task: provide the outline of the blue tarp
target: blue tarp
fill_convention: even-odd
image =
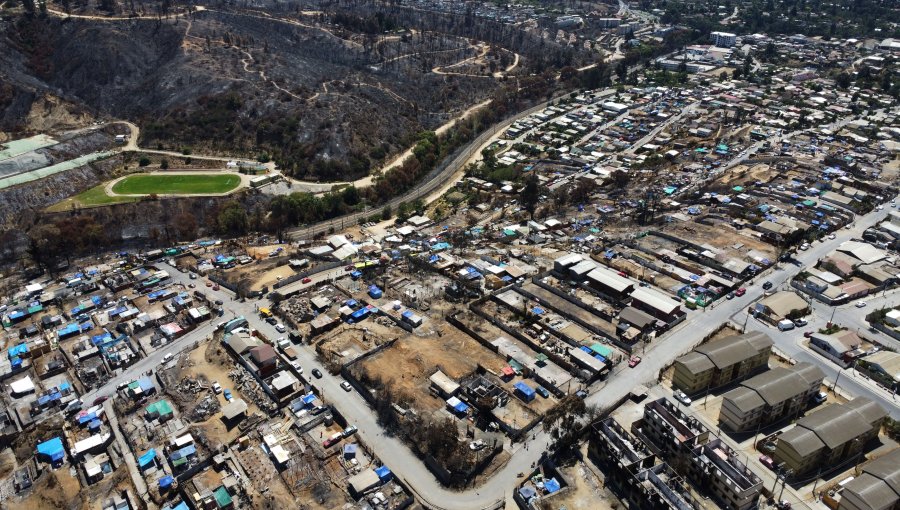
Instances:
[[[407,310],[403,312],[402,312],[401,316],[405,318],[410,318],[413,316],[413,312],[411,310]]]
[[[99,429],[101,425],[101,421],[97,419],[93,419],[88,425],[88,429],[91,431],[95,431]]]
[[[77,324],[70,324],[58,330],[57,329],[58,336],[61,337],[72,335],[80,332],[80,326]]]
[[[452,407],[454,411],[461,414],[467,412],[469,408],[469,406],[463,402],[459,401],[454,405]]]
[[[139,379],[138,382],[139,386],[143,393],[147,393],[155,389],[155,387],[152,382],[151,378],[146,376]]]
[[[144,467],[152,463],[156,457],[156,453],[155,449],[151,448],[144,454],[139,457],[139,467],[143,468]]]
[[[165,476],[159,480],[159,487],[164,489],[170,487],[175,479],[171,476]]]
[[[83,425],[84,424],[88,422],[89,422],[97,417],[96,413],[92,412],[78,417],[78,423]]]
[[[558,481],[554,478],[549,479],[544,481],[544,487],[547,492],[551,494],[560,490],[560,485]]]
[[[316,400],[316,397],[314,393],[310,393],[308,394],[301,397],[301,398],[304,404],[309,404]]]
[[[533,400],[535,396],[535,390],[523,382],[520,381],[514,384],[515,392],[519,394],[524,400],[529,401]]]
[[[37,445],[37,450],[38,454],[55,462],[62,460],[65,454],[61,438],[59,437],[55,437],[47,441]]]
[[[389,481],[392,477],[392,473],[387,466],[382,466],[375,469],[375,472],[378,476],[381,481],[385,482]]]
[[[28,349],[27,345],[23,343],[15,346],[8,349],[8,358],[12,358],[28,353]]]
[[[82,333],[85,332],[90,331],[94,326],[92,322],[88,321],[89,322],[85,322],[80,325],[80,329]]]
[[[373,285],[369,287],[368,292],[369,296],[376,299],[381,298],[383,294],[382,290],[375,285]]]
[[[196,454],[196,449],[194,445],[189,445],[173,453],[170,458],[174,461],[179,459],[188,457],[192,455]]]
[[[542,308],[538,307],[533,307],[532,309],[532,313],[536,315],[541,315],[545,313],[545,312]]]

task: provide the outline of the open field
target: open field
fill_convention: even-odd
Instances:
[[[51,212],[61,212],[76,209],[124,203],[137,201],[141,197],[129,196],[111,196],[106,193],[105,186],[101,184],[85,191],[78,195],[66,199],[56,203],[47,208],[46,211]]]
[[[115,183],[111,189],[113,193],[121,195],[140,195],[161,194],[168,195],[179,194],[183,195],[200,194],[220,194],[234,190],[241,182],[240,176],[233,174],[181,174],[177,175],[163,174],[136,174],[124,178]]]

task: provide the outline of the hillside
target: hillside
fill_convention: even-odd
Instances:
[[[435,73],[431,69],[486,55],[488,47],[458,36],[406,31],[380,37],[332,29],[308,15],[266,15],[256,11],[224,12],[212,8],[181,16],[102,19],[67,18],[51,3],[49,14],[11,16],[0,22],[0,130],[8,132],[27,131],[74,125],[96,118],[125,118],[142,126],[140,145],[248,156],[269,155],[294,177],[326,180],[349,179],[365,175],[390,155],[405,150],[418,131],[436,127],[456,113],[488,96],[498,84],[491,75]],[[513,59],[497,47],[488,57],[504,63]],[[105,15],[83,8],[82,15]]]

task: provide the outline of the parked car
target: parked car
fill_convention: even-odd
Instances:
[[[319,405],[321,406],[317,406],[313,407],[310,411],[310,414],[314,415],[318,415],[328,410],[327,406],[323,406]]]
[[[588,393],[584,390],[578,390],[575,395],[579,398],[584,399],[586,399],[588,395]]]
[[[733,292],[729,292],[726,296],[727,299],[730,300],[734,298],[735,297],[735,293]]]
[[[197,287],[196,286],[194,283],[190,283],[187,287],[193,289]]]
[[[766,455],[761,455],[759,458],[760,463],[772,470],[775,470],[776,466],[772,458]]]
[[[173,359],[174,355],[172,353],[169,353],[165,354],[162,360],[162,363],[166,363]]]
[[[217,285],[213,285],[212,290],[216,291],[220,290],[220,286],[216,284]]]
[[[300,281],[305,284],[306,284],[311,282],[311,278],[307,277],[305,277]]]
[[[343,437],[348,437],[354,434],[358,431],[358,429],[355,425],[351,425],[346,428],[342,431]]]
[[[343,389],[348,392],[352,391],[352,387],[349,382],[345,381],[342,381],[340,385],[342,389]]]
[[[832,233],[827,236],[829,240],[833,240],[836,239],[836,235]]]
[[[863,308],[867,306],[867,303],[864,301],[857,301],[855,305],[858,308]]]
[[[276,325],[277,323],[277,319],[273,317],[268,317],[264,320],[268,323],[272,325]]]
[[[222,388],[218,382],[213,382],[212,386],[211,386],[214,393],[215,394],[219,394],[222,392]]]
[[[693,402],[692,401],[685,393],[680,390],[676,390],[674,394],[674,397],[680,402],[685,405],[689,405]]]
[[[354,267],[353,265],[349,265],[344,268],[346,272],[347,271],[351,271],[355,268]]]
[[[212,282],[207,281],[206,284],[205,282],[206,287],[211,287],[213,286]]]
[[[233,396],[231,391],[228,389],[223,390],[223,395],[226,400],[226,401],[230,402],[233,400]]]
[[[642,360],[642,358],[638,356],[631,356],[628,363],[629,367],[633,368],[637,366]]]
[[[810,338],[812,336],[813,332],[811,331],[806,331],[803,336],[806,338]]]
[[[746,288],[741,287],[735,291],[735,296],[740,297],[742,297],[746,292]]]
[[[319,369],[315,368],[311,370],[311,372],[313,376],[314,376],[317,378],[322,378],[323,376],[322,372]]]
[[[296,369],[298,373],[303,374],[303,369],[301,365],[300,364],[299,360],[291,360],[290,363],[292,367]]]
[[[806,319],[802,318],[798,318],[793,321],[796,327],[802,327],[807,326],[808,322]]]
[[[190,273],[188,278],[192,280],[197,279],[197,275],[194,273]]]
[[[328,438],[323,442],[323,447],[327,448],[339,442],[343,437],[341,433],[335,433],[335,434]]]
[[[286,330],[285,326],[282,324],[279,323],[275,325],[275,329],[280,333],[284,333]]]
[[[818,405],[824,403],[827,399],[827,394],[823,392],[819,392],[817,393],[811,397],[812,402],[816,405]]]
[[[550,396],[549,392],[545,388],[541,386],[537,386],[534,391],[544,398],[549,398]]]
[[[218,299],[213,302],[217,305],[222,305],[224,304],[222,300]]]
[[[107,396],[100,396],[96,398],[95,398],[92,404],[92,406],[96,406],[100,405],[110,398]]]
[[[768,290],[772,288],[773,286],[773,284],[769,281],[767,281],[763,283],[762,287],[764,290]]]
[[[486,446],[483,440],[479,439],[474,441],[470,442],[469,446],[470,450],[474,451],[478,451]]]

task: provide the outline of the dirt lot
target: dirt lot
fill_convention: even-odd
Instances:
[[[465,333],[448,324],[444,323],[436,326],[439,335],[429,338],[406,336],[402,338],[389,348],[365,360],[354,370],[367,374],[370,379],[382,381],[397,400],[412,403],[422,411],[436,411],[444,407],[444,401],[433,396],[429,390],[429,377],[439,368],[452,379],[457,380],[474,371],[479,364],[497,373],[506,365],[502,358],[485,348]]]
[[[316,343],[317,352],[325,353],[327,357],[335,359],[342,363],[347,362],[390,340],[407,334],[405,331],[393,325],[389,319],[376,317],[357,324],[342,324],[335,329],[319,337]]]
[[[589,466],[590,460],[575,461],[571,464],[559,467],[560,471],[569,483],[569,490],[563,492],[546,500],[550,508],[566,508],[570,510],[609,510],[622,507],[618,500],[605,486],[604,479],[601,471],[593,466]],[[581,459],[587,459],[587,444],[582,447]]]
[[[273,258],[266,258],[257,262],[244,265],[239,265],[225,272],[225,278],[230,282],[236,285],[244,285],[251,291],[257,291],[266,286],[270,288],[274,283],[278,281],[278,277],[286,278],[295,274],[294,270],[287,265],[289,259],[285,256]],[[253,250],[253,248],[248,248],[248,251]],[[267,250],[266,254],[272,250]]]
[[[69,468],[65,468],[46,473],[37,480],[25,499],[4,502],[0,507],[27,510],[40,510],[70,508],[68,509],[91,508],[95,502],[85,498],[87,493],[81,494],[81,488],[77,478],[71,476]]]

